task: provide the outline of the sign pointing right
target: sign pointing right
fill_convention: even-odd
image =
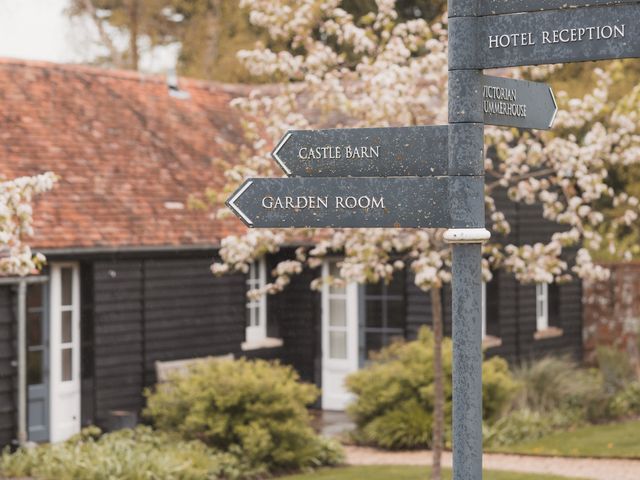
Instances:
[[[546,130],[550,129],[557,113],[557,105],[552,91],[549,85],[543,83],[497,77],[489,76],[483,76],[483,102],[484,120],[485,124],[531,129],[539,129]]]

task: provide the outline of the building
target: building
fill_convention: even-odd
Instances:
[[[0,62],[1,137],[0,170],[7,178],[51,170],[61,177],[60,185],[36,204],[34,248],[45,253],[50,263],[42,275],[27,279],[0,279],[0,446],[19,440],[62,441],[87,424],[107,425],[115,410],[137,412],[143,407],[142,389],[156,382],[156,362],[226,354],[279,359],[296,367],[303,379],[323,387],[320,407],[341,410],[349,399],[341,380],[364,363],[368,353],[397,337],[413,338],[421,325],[430,323],[429,297],[414,286],[410,273],[399,273],[390,285],[350,286],[314,292],[308,286],[314,277],[331,272],[337,260],[327,261],[320,271],[305,271],[281,294],[249,303],[245,291],[266,281],[270,268],[282,256],[293,255],[286,250],[253,266],[249,275],[234,274],[216,279],[208,270],[222,238],[245,228],[236,219],[212,220],[207,213],[187,208],[188,195],[209,187],[221,189],[224,183],[221,160],[233,161],[233,146],[242,141],[239,120],[227,102],[246,91],[241,87],[181,79],[178,87],[168,88],[164,78],[84,67],[4,60]],[[581,312],[579,283],[553,287],[519,286],[509,274],[499,272],[485,290],[485,327],[489,354],[500,354],[513,361],[552,352],[581,356]],[[505,203],[505,211],[514,221],[511,242],[546,240],[550,231],[533,207]],[[450,293],[444,289],[445,333],[450,333]],[[26,344],[17,341],[21,319],[26,323]]]

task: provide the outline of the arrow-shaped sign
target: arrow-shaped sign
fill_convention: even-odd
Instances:
[[[366,228],[388,227],[421,228],[451,227],[450,192],[460,192],[460,208],[483,208],[483,176],[461,176],[455,177],[356,178],[264,178],[247,180],[227,202],[228,207],[250,227],[267,228],[309,227]]]
[[[482,0],[479,4],[480,16],[503,14],[551,10],[566,9],[589,6],[622,4],[627,3],[637,3],[639,0],[532,0]]]
[[[454,46],[457,54],[450,57],[450,69],[480,69],[545,64],[576,62],[623,58],[640,58],[640,3],[624,4],[618,5],[576,8],[527,13],[478,17],[450,18],[449,29],[465,32],[465,45]],[[468,47],[467,42],[472,43],[475,48]]]
[[[483,94],[483,102],[484,120],[486,124],[521,128],[546,130],[551,128],[557,112],[557,105],[552,91],[549,85],[543,83],[489,76],[484,76]]]
[[[313,177],[385,177],[408,176],[438,176],[447,174],[448,150],[448,126],[417,126],[415,127],[335,129],[321,130],[298,130],[290,131],[281,139],[271,155],[288,176]]]

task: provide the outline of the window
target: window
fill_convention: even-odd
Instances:
[[[78,305],[74,305],[74,286],[73,282],[74,272],[74,267],[63,267],[60,271],[60,296],[59,300],[61,320],[60,327],[61,369],[62,367],[61,378],[62,381],[73,381],[73,356],[74,340],[77,344],[78,339],[74,339],[73,317],[75,308],[76,310]]]
[[[549,327],[549,307],[548,288],[548,284],[544,283],[536,284],[536,330],[539,331],[547,330]]]
[[[246,343],[265,341],[267,335],[267,327],[266,296],[262,295],[259,299],[248,299],[246,306]],[[246,282],[247,288],[247,292],[264,287],[266,284],[266,263],[264,258],[251,264]]]
[[[560,303],[560,292],[557,284],[547,284],[536,284],[536,330],[533,337],[537,340],[546,339],[564,335],[561,326]]]
[[[490,282],[482,282],[481,297],[482,306],[481,311],[482,338],[484,348],[489,348],[498,347],[502,345],[500,334],[499,297],[500,293],[499,284],[499,276],[498,272],[494,272]]]
[[[486,299],[487,291],[487,286],[486,281],[483,280],[481,286],[481,332],[483,340],[487,335],[487,297]]]
[[[27,381],[28,385],[39,385],[44,383],[44,369],[46,350],[45,344],[46,340],[44,316],[44,293],[45,289],[42,283],[28,285],[27,292]]]
[[[347,288],[343,285],[332,284],[330,285],[324,285],[327,307],[328,320],[326,324],[327,333],[328,353],[327,358],[333,360],[346,360],[348,357],[348,333]],[[340,270],[336,260],[331,260],[325,268],[325,274],[333,278],[340,278]]]
[[[375,284],[368,284],[361,287],[361,311],[364,316],[361,320],[364,340],[361,344],[360,356],[362,364],[368,359],[372,351],[377,351],[388,345],[396,338],[403,338],[405,333],[405,304],[404,293],[405,287],[403,273],[397,273],[389,284],[382,282]]]

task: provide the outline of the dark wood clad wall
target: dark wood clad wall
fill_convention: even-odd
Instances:
[[[0,448],[11,443],[16,437],[16,376],[17,372],[12,362],[16,360],[15,343],[15,329],[14,310],[12,288],[8,286],[1,286],[0,291]]]
[[[277,323],[277,333],[283,341],[283,345],[280,358],[283,362],[294,366],[299,373],[303,381],[319,384],[321,379],[320,368],[321,353],[319,346],[321,331],[320,306],[320,293],[311,290],[310,285],[313,279],[317,278],[320,274],[319,270],[310,270],[306,269],[303,273],[292,278],[292,282],[280,293],[268,297],[268,322]],[[270,259],[268,267],[270,270],[278,261],[292,257],[286,251],[283,256]]]
[[[142,407],[143,367],[144,352],[143,345],[143,289],[142,260],[121,260],[119,261],[98,262],[94,263],[94,329],[95,368],[94,384],[95,420],[100,425],[107,423],[109,410],[124,410],[137,411]]]
[[[240,346],[245,336],[245,293],[246,285],[244,275],[228,275],[216,278],[210,271],[211,257],[206,258],[146,260],[144,264],[145,385],[155,383],[155,362],[159,361],[219,355],[232,353],[237,357],[240,353]]]
[[[565,285],[556,286],[559,309],[556,319],[550,319],[552,325],[562,328],[564,334],[559,337],[536,340],[534,334],[536,329],[535,286],[520,284],[510,272],[501,270],[494,273],[494,280],[487,287],[487,334],[501,338],[502,345],[486,350],[486,356],[499,355],[513,362],[542,356],[546,354],[567,354],[579,359],[582,349],[582,324],[581,283],[577,280]],[[494,237],[492,241],[497,241],[503,244],[532,244],[538,242],[548,242],[551,236],[557,229],[557,224],[544,220],[540,205],[515,204],[507,198],[506,191],[502,190],[497,192],[494,196],[498,210],[502,211],[510,222],[513,231],[506,237]],[[432,325],[430,293],[422,291],[415,286],[412,272],[407,272],[407,338],[414,339],[421,325]],[[443,310],[445,335],[451,335],[451,289],[446,285],[443,289]]]
[[[145,259],[101,261],[94,264],[95,396],[95,412],[97,424],[105,425],[110,410],[138,411],[144,406],[143,387],[155,384],[155,361],[173,360],[231,353],[238,356],[244,336],[245,306],[245,275],[232,275],[216,278],[210,273],[211,255],[194,258]]]

